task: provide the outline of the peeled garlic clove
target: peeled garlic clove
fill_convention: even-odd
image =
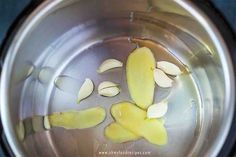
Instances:
[[[162,117],[166,114],[168,107],[168,102],[166,101],[162,101],[162,102],[155,104],[152,105],[148,108],[147,113],[147,117],[150,118],[158,118]]]
[[[44,128],[48,130],[52,128],[51,127],[48,116],[44,116],[44,121],[43,119],[44,123]]]
[[[116,87],[119,85],[109,81],[103,81],[105,82],[100,83],[98,87],[98,91],[99,91],[105,88],[112,87]]]
[[[16,131],[19,139],[21,141],[23,141],[25,137],[25,129],[24,124],[21,120],[17,125],[16,127]]]
[[[91,95],[94,89],[94,85],[91,79],[86,78],[79,91],[77,99],[77,103],[79,104],[81,100],[85,99],[86,98]]]
[[[110,97],[116,96],[116,95],[120,93],[120,90],[118,86],[120,85],[117,84],[109,81],[105,81],[101,83],[100,83],[98,87],[98,94],[103,96]]]
[[[112,97],[118,95],[120,93],[120,89],[117,87],[107,87],[109,88],[105,88],[103,89],[98,91],[99,95],[105,96],[108,97]]]
[[[154,72],[154,78],[157,85],[161,87],[166,88],[171,87],[172,85],[173,80],[168,77],[163,71],[159,69],[155,69]]]
[[[115,68],[122,67],[123,65],[124,64],[120,61],[115,59],[108,59],[104,61],[100,66],[97,71],[98,73],[102,73],[108,70]]]
[[[105,81],[101,83],[100,83],[98,87],[98,94],[103,96],[112,97],[117,95],[118,93],[119,95],[120,90],[118,86],[119,86],[119,85],[109,81]]]
[[[177,75],[181,74],[181,71],[179,67],[174,64],[170,62],[164,61],[161,61],[157,62],[157,68],[161,69],[163,71],[167,74],[172,75]]]

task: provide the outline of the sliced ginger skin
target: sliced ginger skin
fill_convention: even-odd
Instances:
[[[128,102],[120,102],[122,103],[115,104],[112,106],[111,111],[112,116],[113,116],[117,123],[118,123],[126,129],[135,134],[139,136],[143,137],[151,143],[157,145],[165,145],[167,142],[167,133],[165,128],[163,124],[160,120],[154,119],[147,119],[146,116],[146,111],[143,110],[139,108],[133,104]]]
[[[119,124],[115,122],[114,122],[110,124],[105,128],[105,136],[113,142],[116,143],[120,143],[132,141],[137,140],[141,137],[131,132],[123,127]]]
[[[49,122],[51,126],[58,127],[62,127],[66,129],[83,129],[93,127],[103,122],[106,116],[106,112],[105,111],[102,107],[95,107],[93,108],[92,108],[80,111],[73,110],[64,112],[56,112],[48,116]]]
[[[126,66],[126,70],[127,82],[129,90],[131,97],[136,104],[140,107],[144,109],[146,109],[151,105],[153,101],[155,84],[153,74],[153,70],[155,69],[155,65],[156,65],[154,56],[150,49],[146,47],[142,47],[134,50],[128,57],[127,63]]]

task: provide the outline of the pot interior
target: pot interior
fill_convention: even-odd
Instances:
[[[79,0],[70,0],[61,2],[45,2],[30,18],[22,28],[19,34],[23,37],[18,41],[20,44],[15,53],[14,62],[9,70],[11,78],[8,84],[9,88],[9,107],[10,127],[15,131],[12,135],[12,139],[15,143],[18,151],[27,156],[103,156],[107,155],[128,156],[153,156],[157,157],[210,156],[219,150],[217,146],[223,140],[223,135],[227,112],[230,107],[226,102],[227,84],[227,76],[232,75],[226,70],[228,66],[226,60],[217,48],[217,43],[212,38],[201,22],[182,6],[175,1],[159,0],[118,0]],[[182,70],[187,69],[188,73],[176,77],[172,88],[164,88],[156,87],[154,102],[158,102],[169,96],[168,112],[163,119],[168,133],[168,144],[164,146],[155,146],[143,139],[133,142],[118,144],[113,143],[104,137],[104,128],[114,120],[110,114],[111,105],[121,101],[131,101],[126,81],[126,75],[125,64],[128,56],[136,47],[148,46],[152,51],[157,61],[168,60],[179,66]],[[93,128],[68,130],[61,128],[45,129],[43,125],[43,117],[54,112],[66,111],[74,109],[79,110],[90,108],[100,105],[106,109],[107,117],[103,123]],[[85,78],[91,78],[94,82],[95,88],[101,81],[112,81],[120,84],[121,92],[117,97],[109,98],[98,96],[97,87],[90,97],[76,105],[77,94]],[[114,58],[124,62],[124,67],[120,69],[115,69],[103,74],[97,74],[97,68],[107,58]],[[190,6],[194,6],[189,2],[185,3]],[[33,23],[32,18],[38,21]],[[20,137],[14,138],[20,133]],[[30,21],[32,25],[28,28]]]

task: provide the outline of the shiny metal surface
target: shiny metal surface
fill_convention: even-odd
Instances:
[[[9,143],[16,156],[102,156],[100,152],[123,152],[127,151],[136,152],[151,152],[146,156],[164,156],[168,157],[199,156],[213,157],[217,155],[227,135],[232,119],[232,114],[234,107],[234,76],[228,51],[222,38],[208,18],[189,1],[153,0],[98,0],[58,0],[56,1],[46,1],[34,11],[18,32],[8,51],[1,78],[1,113],[4,129]],[[170,94],[170,106],[165,119],[165,125],[167,129],[169,140],[166,146],[156,147],[143,140],[121,144],[113,144],[104,137],[103,132],[104,127],[112,120],[109,111],[111,104],[123,100],[130,100],[125,79],[125,69],[117,69],[103,75],[97,75],[96,69],[103,60],[109,58],[121,59],[124,63],[128,55],[137,45],[151,48],[157,60],[170,60],[183,67],[187,66],[191,74],[178,77],[175,85],[172,91],[160,89],[156,92],[155,101],[165,97]],[[94,128],[82,130],[65,130],[58,127],[48,131],[42,125],[43,116],[56,111],[62,111],[72,109],[83,109],[97,105],[104,106],[107,112],[107,117],[104,123]],[[81,84],[86,77],[91,78],[97,86],[100,81],[110,80],[121,84],[122,92],[116,97],[107,99],[98,96],[96,92],[90,97],[79,105],[76,104],[76,95]],[[25,133],[23,141],[18,137],[16,131],[20,123],[23,122]],[[55,84],[55,79],[59,77],[64,79],[62,84]],[[122,156],[136,156],[127,154]]]

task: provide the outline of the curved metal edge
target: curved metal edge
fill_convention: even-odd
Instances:
[[[4,38],[1,44],[0,45],[0,53],[1,51],[0,58],[0,74],[3,65],[6,54],[7,51],[15,35],[19,28],[30,14],[30,13],[34,12],[32,11],[44,1],[42,0],[33,0],[23,8],[22,12],[18,15],[17,16],[15,20],[13,22],[8,29]]]
[[[233,61],[236,61],[236,43],[235,37],[233,32],[229,26],[221,16],[218,11],[216,11],[211,3],[204,0],[194,0],[190,1],[177,1],[184,9],[192,10],[191,14],[198,20],[202,22],[202,23],[209,33],[210,36],[214,42],[218,43],[216,48],[220,53],[220,57],[226,62],[222,63],[224,71],[230,75],[225,76],[225,80],[227,89],[225,95],[226,93],[225,104],[225,109],[228,113],[227,117],[225,117],[222,128],[223,128],[227,131],[220,130],[221,137],[217,139],[216,144],[212,146],[206,155],[208,157],[228,157],[233,146],[235,142],[235,135],[236,137],[235,126],[236,124],[234,124],[236,116],[235,101],[235,67],[233,67]],[[231,146],[227,145],[227,144],[231,143]]]
[[[23,156],[23,152],[20,149],[20,148],[15,145],[14,141],[17,141],[15,136],[14,138],[10,135],[14,132],[13,128],[9,128],[9,126],[7,122],[10,121],[10,117],[7,114],[8,109],[6,105],[7,104],[8,104],[7,96],[8,90],[8,88],[5,93],[1,92],[1,97],[5,97],[5,100],[1,100],[1,104],[5,104],[5,105],[1,105],[1,115],[3,126],[5,130],[7,140],[9,141],[9,145],[10,145],[15,155],[16,153],[18,157],[19,156]],[[23,24],[21,28],[26,27],[30,28],[29,27],[35,23],[35,20],[39,19],[41,15],[45,13],[52,7],[56,5],[61,1],[63,0],[59,0],[57,1],[46,1],[41,4],[27,19]],[[4,45],[4,49],[7,47],[9,53],[12,49],[12,52],[16,53],[17,52],[13,50],[16,50],[19,46],[19,42],[17,45],[15,41],[18,40],[22,39],[25,34],[23,33],[23,29],[19,29],[19,31],[15,37],[12,41],[13,44],[9,47]],[[210,11],[209,7],[208,9],[204,8],[205,6],[202,5],[204,1],[200,2],[196,0],[192,0],[193,2],[195,1],[197,7],[198,7],[202,10],[208,13]],[[2,77],[1,80],[1,91],[7,87],[9,83],[10,82]],[[222,36],[226,36],[221,32],[226,32],[226,31],[225,27],[229,28],[225,22],[224,22],[219,25],[216,25],[222,27],[217,29],[220,30]],[[228,49],[232,52],[236,52],[235,43],[235,41],[233,46],[232,42],[226,42],[227,44]],[[9,63],[9,62],[14,60],[14,57],[10,56],[12,55],[7,54],[7,56],[4,65]],[[235,39],[232,32],[228,31],[227,34],[228,38]],[[2,72],[3,76],[7,74],[7,68],[4,68]],[[229,114],[229,115],[233,115],[233,109]],[[219,157],[223,157],[220,151],[219,156]],[[234,78],[229,78],[230,81],[234,80]],[[231,126],[226,126],[228,131],[230,127]],[[221,17],[218,21],[223,21]],[[236,128],[232,124],[231,128]],[[226,140],[225,146],[226,144],[228,148],[229,147],[226,143],[228,142]],[[210,17],[212,17],[212,15],[211,15],[206,14]],[[230,60],[229,56],[227,56],[227,59]],[[213,154],[217,155],[216,154],[221,150],[218,150],[218,152]],[[40,15],[36,15],[40,12],[41,13]],[[212,14],[214,14],[214,18],[212,19],[215,19],[215,13]],[[224,143],[221,142],[221,147]],[[236,62],[236,55],[234,59]],[[232,121],[232,117],[230,121],[231,123]],[[31,20],[34,18],[33,22]],[[235,120],[235,116],[234,116],[234,122]],[[227,135],[228,134],[225,135],[225,139]],[[8,67],[10,66],[6,66],[4,67]],[[6,111],[5,113],[2,111]],[[233,132],[234,135],[236,134]],[[224,29],[221,28],[224,27]],[[6,52],[5,49],[4,52]],[[231,40],[226,40],[229,41]]]
[[[192,1],[209,16],[212,20],[212,21],[220,32],[223,37],[228,48],[231,54],[231,58],[233,63],[235,74],[236,72],[236,37],[235,33],[223,16],[219,12],[211,3],[204,1],[200,0],[201,1],[199,4],[199,0],[194,0]],[[234,109],[233,121],[230,128],[228,135],[224,144],[222,148],[218,154],[218,157],[231,157],[236,156],[236,110],[236,106]]]
[[[34,9],[42,3],[42,0],[36,0],[32,1],[23,8],[22,12],[17,16],[15,21],[9,27],[5,37],[2,42],[0,46],[0,53],[1,51],[0,58],[0,78],[3,65],[7,50],[8,50],[11,42],[12,42],[15,35],[18,30],[23,23],[29,15],[29,14],[33,12]],[[14,156],[14,155],[8,142],[5,134],[3,128],[1,117],[0,118],[0,141],[1,153],[6,157]],[[0,108],[0,112],[1,114],[1,110]]]
[[[7,142],[7,143],[1,138],[1,145],[3,145],[4,150],[7,156],[16,156],[23,157],[24,153],[22,149],[15,143],[18,143],[17,137],[15,135],[15,131],[13,127],[8,124],[12,121],[9,112],[8,104],[9,104],[8,100],[9,86],[10,82],[5,78],[10,78],[11,73],[8,73],[8,68],[12,68],[13,64],[12,64],[15,58],[15,54],[16,54],[19,47],[28,30],[44,15],[52,8],[54,7],[63,0],[52,1],[48,0],[45,1],[41,0],[37,0],[33,2],[32,7],[31,5],[27,7],[26,8],[26,12],[23,11],[22,16],[19,21],[16,21],[10,29],[13,29],[12,32],[8,32],[7,35],[9,35],[7,39],[5,39],[0,49],[3,53],[1,57],[1,65],[2,71],[1,69],[0,92],[0,104],[1,127],[3,135]],[[29,7],[29,11],[27,9]],[[8,144],[10,147],[9,149]]]

